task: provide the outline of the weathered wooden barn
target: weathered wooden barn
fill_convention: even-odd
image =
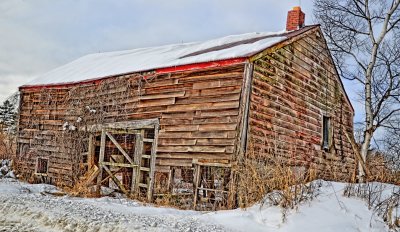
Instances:
[[[21,97],[18,132],[18,163],[21,175],[28,179],[72,185],[84,177],[86,181],[102,186],[114,187],[128,194],[140,195],[151,200],[164,194],[178,194],[191,196],[194,204],[212,199],[226,200],[232,188],[232,168],[251,152],[256,152],[266,159],[280,155],[288,166],[314,168],[320,177],[342,179],[349,178],[356,167],[354,155],[345,133],[352,135],[354,111],[336,70],[319,25],[304,26],[304,15],[298,7],[288,13],[287,31],[273,33],[252,33],[225,37],[208,41],[88,55],[40,76],[30,83],[19,88]]]

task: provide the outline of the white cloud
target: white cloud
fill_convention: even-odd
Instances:
[[[18,87],[23,83],[31,81],[34,77],[23,76],[19,75],[0,75],[1,76],[0,83],[0,99],[3,101],[9,97],[18,90]]]

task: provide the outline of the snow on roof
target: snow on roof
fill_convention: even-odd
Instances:
[[[161,68],[172,67],[191,64],[217,61],[236,58],[248,57],[290,37],[289,33],[282,31],[278,32],[250,33],[238,35],[233,35],[202,42],[185,43],[155,47],[143,48],[121,51],[91,54],[82,57],[74,61],[39,76],[35,79],[21,87],[30,86],[74,83],[122,74],[153,70]]]

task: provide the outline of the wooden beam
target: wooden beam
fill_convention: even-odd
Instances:
[[[216,192],[229,193],[229,192],[224,190],[214,189],[206,188],[198,187],[199,190],[211,191]]]
[[[248,120],[249,115],[250,99],[252,89],[253,71],[254,67],[253,63],[248,63],[245,67],[244,76],[243,87],[241,99],[240,104],[240,113],[239,111],[240,119],[240,123],[238,131],[237,146],[235,149],[235,157],[240,163],[244,157],[246,151],[247,145],[247,138],[249,123],[249,118]]]
[[[139,166],[135,164],[132,164],[121,163],[107,162],[101,162],[100,165],[104,165],[108,166],[119,167],[134,168],[136,168]]]
[[[105,151],[106,133],[104,129],[103,128],[101,135],[100,153],[99,156],[99,163],[103,162],[104,160]],[[99,173],[97,177],[97,183],[96,190],[97,194],[101,195],[101,184],[103,172],[103,166],[101,165],[99,165]]]
[[[217,163],[209,162],[211,163],[200,162],[196,159],[194,159],[193,162],[193,164],[201,166],[214,167],[230,168],[233,166],[230,164],[221,163]]]
[[[234,149],[234,155],[233,159],[240,165],[242,165],[244,161],[244,157],[246,152],[247,146],[249,126],[249,119],[250,101],[252,88],[254,64],[252,63],[247,63],[244,70],[243,79],[242,92],[240,100],[239,117],[239,125],[237,131],[236,145]],[[229,187],[229,192],[232,194],[237,193],[238,187],[236,182],[232,181]],[[240,173],[234,170],[231,170],[230,179],[233,180],[237,180],[236,176]],[[234,200],[235,201],[234,197],[228,197],[228,205],[235,205]]]
[[[144,137],[143,142],[152,143],[154,142],[154,139],[151,139],[145,138]]]
[[[107,177],[103,179],[101,183],[103,184],[104,183],[110,179],[112,177],[108,175]],[[113,174],[114,175],[120,172],[122,168],[120,168],[112,172]]]
[[[109,137],[109,138],[112,142],[118,149],[128,161],[130,164],[134,164],[134,163],[127,153],[125,151],[119,144],[113,136],[107,132],[104,133]]]
[[[107,166],[102,166],[103,168],[117,185],[123,193],[127,195],[129,194],[128,192],[123,185],[108,168]]]
[[[95,165],[94,165],[89,169],[88,173],[89,173],[86,177],[85,182],[85,186],[87,186],[91,185],[93,181],[94,181],[96,177],[98,177],[99,172],[99,168]]]
[[[134,163],[140,167],[141,161],[141,156],[143,152],[143,141],[142,143],[143,138],[142,134],[143,132],[139,133],[141,134],[135,134],[135,148],[134,159]],[[138,188],[139,188],[140,168],[133,170],[132,175],[131,191],[132,193],[136,191],[139,193]]]
[[[195,168],[194,186],[194,195],[193,204],[193,208],[196,209],[197,204],[198,192],[200,177],[200,168],[202,168],[198,165],[196,165]]]
[[[160,119],[157,118],[153,119],[136,120],[121,122],[109,123],[101,124],[97,124],[81,127],[78,129],[82,131],[93,132],[98,132],[105,128],[106,129],[118,129],[130,131],[129,130],[145,129],[149,129],[154,128],[154,125],[158,124]]]
[[[90,134],[89,137],[88,155],[88,169],[90,170],[95,165],[94,161],[95,155],[94,138],[93,134]]]

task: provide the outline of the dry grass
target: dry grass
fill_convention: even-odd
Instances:
[[[162,197],[156,197],[155,201],[156,205],[161,206],[165,206],[180,209],[193,209],[193,204],[192,195],[183,195],[167,193],[167,194],[162,195]]]
[[[298,167],[292,167],[288,166],[277,158],[275,158],[266,163],[256,163],[250,160],[246,160],[239,172],[241,173],[238,188],[238,198],[241,203],[240,207],[247,207],[263,199],[267,193],[278,190],[271,200],[276,205],[278,205],[284,208],[295,208],[297,204],[302,202],[307,199],[309,194],[313,192],[314,186],[307,184],[315,179],[315,171],[312,169],[306,169]]]
[[[1,126],[0,128],[0,159],[9,159],[11,160],[15,158],[16,150],[16,136],[10,133],[4,132]]]
[[[291,209],[297,209],[298,205],[305,202],[310,201],[318,194],[318,182],[313,182],[317,177],[316,170],[309,166],[297,165],[290,165],[284,157],[277,155],[273,149],[270,154],[266,154],[259,152],[252,148],[251,142],[249,146],[249,151],[247,155],[244,159],[242,165],[233,168],[235,175],[237,185],[235,191],[237,201],[236,205],[242,208],[248,207],[258,202],[279,206],[282,208],[283,220],[285,220],[287,211]]]
[[[84,181],[78,181],[73,187],[67,186],[62,186],[63,191],[64,191],[69,194],[68,195],[76,197],[92,198],[96,198],[101,196],[96,192],[96,189],[94,185],[90,186],[87,186],[87,183]]]
[[[398,185],[400,185],[400,170],[397,170],[393,167],[397,167],[399,161],[396,159],[390,159],[381,154],[377,153],[378,154],[370,154],[367,158],[367,164],[371,174],[368,178],[368,181],[373,181]]]

